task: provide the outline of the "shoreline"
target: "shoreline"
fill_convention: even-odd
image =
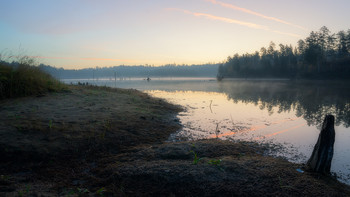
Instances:
[[[113,196],[152,196],[156,195],[169,196],[229,195],[248,196],[285,196],[350,195],[350,186],[341,183],[333,178],[308,172],[300,173],[296,169],[303,169],[304,165],[294,164],[282,159],[263,155],[267,148],[254,143],[221,141],[216,139],[187,142],[165,142],[167,138],[181,127],[175,117],[181,108],[135,90],[116,89],[112,88],[83,86],[69,86],[69,91],[58,93],[52,93],[39,97],[27,97],[0,101],[0,112],[5,115],[0,118],[0,149],[3,156],[0,173],[0,194],[6,196],[32,195],[59,196],[92,196],[96,195]]]

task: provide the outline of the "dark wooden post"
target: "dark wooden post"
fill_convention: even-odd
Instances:
[[[328,174],[330,173],[331,164],[333,156],[334,148],[335,137],[334,122],[335,119],[333,115],[326,115],[326,116],[323,123],[321,131],[319,135],[317,143],[315,145],[314,149],[310,158],[307,163],[307,164],[313,171],[321,173]]]

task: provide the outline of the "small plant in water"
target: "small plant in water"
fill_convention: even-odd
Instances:
[[[212,114],[213,112],[211,107],[212,103],[212,100],[210,100],[210,104],[209,107]]]
[[[217,124],[216,127],[215,131],[216,137],[217,139],[220,132],[219,128],[218,130],[219,124],[220,123],[215,123]]]

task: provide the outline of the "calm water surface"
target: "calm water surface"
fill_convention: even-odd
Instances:
[[[310,156],[318,137],[323,119],[326,114],[333,114],[336,118],[336,133],[335,150],[331,170],[341,177],[342,182],[350,183],[350,84],[342,82],[307,82],[280,80],[231,80],[218,82],[214,79],[206,78],[197,78],[193,79],[183,78],[155,78],[150,81],[139,79],[112,80],[108,79],[101,80],[63,80],[67,83],[87,82],[91,84],[111,86],[111,87],[130,88],[141,90],[155,97],[163,98],[172,103],[182,105],[186,109],[178,115],[183,129],[169,137],[169,141],[190,140],[219,137],[224,140],[246,140],[274,144],[279,150],[275,155],[285,157],[294,162],[306,162]],[[217,129],[221,132],[216,133]]]

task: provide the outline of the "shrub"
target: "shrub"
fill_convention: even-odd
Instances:
[[[48,92],[54,92],[62,90],[65,88],[65,85],[51,76],[51,75],[43,71],[38,67],[34,65],[33,60],[27,58],[23,58],[18,62],[8,63],[0,60],[0,99],[20,97],[34,95],[40,95],[44,94]]]

